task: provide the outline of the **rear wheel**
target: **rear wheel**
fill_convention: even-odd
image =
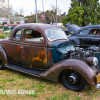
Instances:
[[[0,70],[6,68],[4,66],[3,59],[0,55]]]
[[[86,87],[86,83],[87,83],[83,77],[78,73],[76,71],[70,70],[65,70],[62,74],[62,82],[64,86],[70,90],[77,91],[75,92],[81,91]]]

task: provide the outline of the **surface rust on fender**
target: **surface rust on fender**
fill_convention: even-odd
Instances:
[[[94,84],[96,83],[96,77],[93,71],[88,65],[83,62],[79,60],[71,59],[67,59],[69,60],[64,60],[56,64],[51,67],[46,71],[44,72],[40,75],[41,77],[42,78],[54,81],[58,81],[59,75],[62,71],[66,69],[70,69],[74,70],[82,75],[87,82],[93,85]]]

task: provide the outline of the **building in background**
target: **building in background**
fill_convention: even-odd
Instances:
[[[21,24],[25,23],[24,17],[18,16],[11,16],[11,17],[10,23],[13,24]],[[0,24],[4,25],[5,24],[9,24],[9,18],[5,17],[0,17]]]
[[[64,27],[63,24],[64,23],[57,23],[57,26]],[[53,23],[53,25],[56,25],[56,23]]]

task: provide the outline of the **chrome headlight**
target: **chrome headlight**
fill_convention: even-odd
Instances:
[[[94,56],[93,61],[94,66],[97,66],[98,64],[98,59],[95,57]]]

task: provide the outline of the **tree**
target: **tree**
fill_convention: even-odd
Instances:
[[[24,14],[24,9],[23,8],[24,7],[20,8],[19,12],[20,16],[24,17],[23,12]]]
[[[52,9],[50,10],[46,10],[45,12],[41,12],[39,9],[37,14],[38,16],[38,22],[41,23],[45,23],[50,24],[51,21],[53,24],[56,20],[56,7],[52,5],[51,6]],[[36,15],[34,14],[35,15],[27,16],[25,18],[26,20],[25,21],[26,23],[35,22],[36,20]],[[61,23],[62,21],[62,19],[65,15],[65,13],[61,14],[60,15],[61,11],[59,7],[57,9],[58,14],[57,17],[58,21],[56,22]],[[42,14],[46,15],[45,16],[44,20],[42,20]]]
[[[68,13],[65,18],[62,19],[63,24],[65,20],[67,22],[68,22],[82,26],[85,26],[91,23],[92,24],[100,24],[100,16],[99,18],[100,12],[100,5],[99,0],[71,0],[71,6],[68,12]]]
[[[51,10],[53,21],[54,22],[56,22],[56,7],[53,5],[51,5],[52,10]],[[62,11],[62,9],[61,11],[59,7],[57,7],[57,17],[59,23],[59,19],[61,22],[60,18],[58,18],[59,15],[60,17],[60,15]]]
[[[0,0],[0,17],[8,17],[9,12],[8,9],[8,4],[5,3],[5,0]],[[10,4],[10,13],[12,16],[12,6]]]

